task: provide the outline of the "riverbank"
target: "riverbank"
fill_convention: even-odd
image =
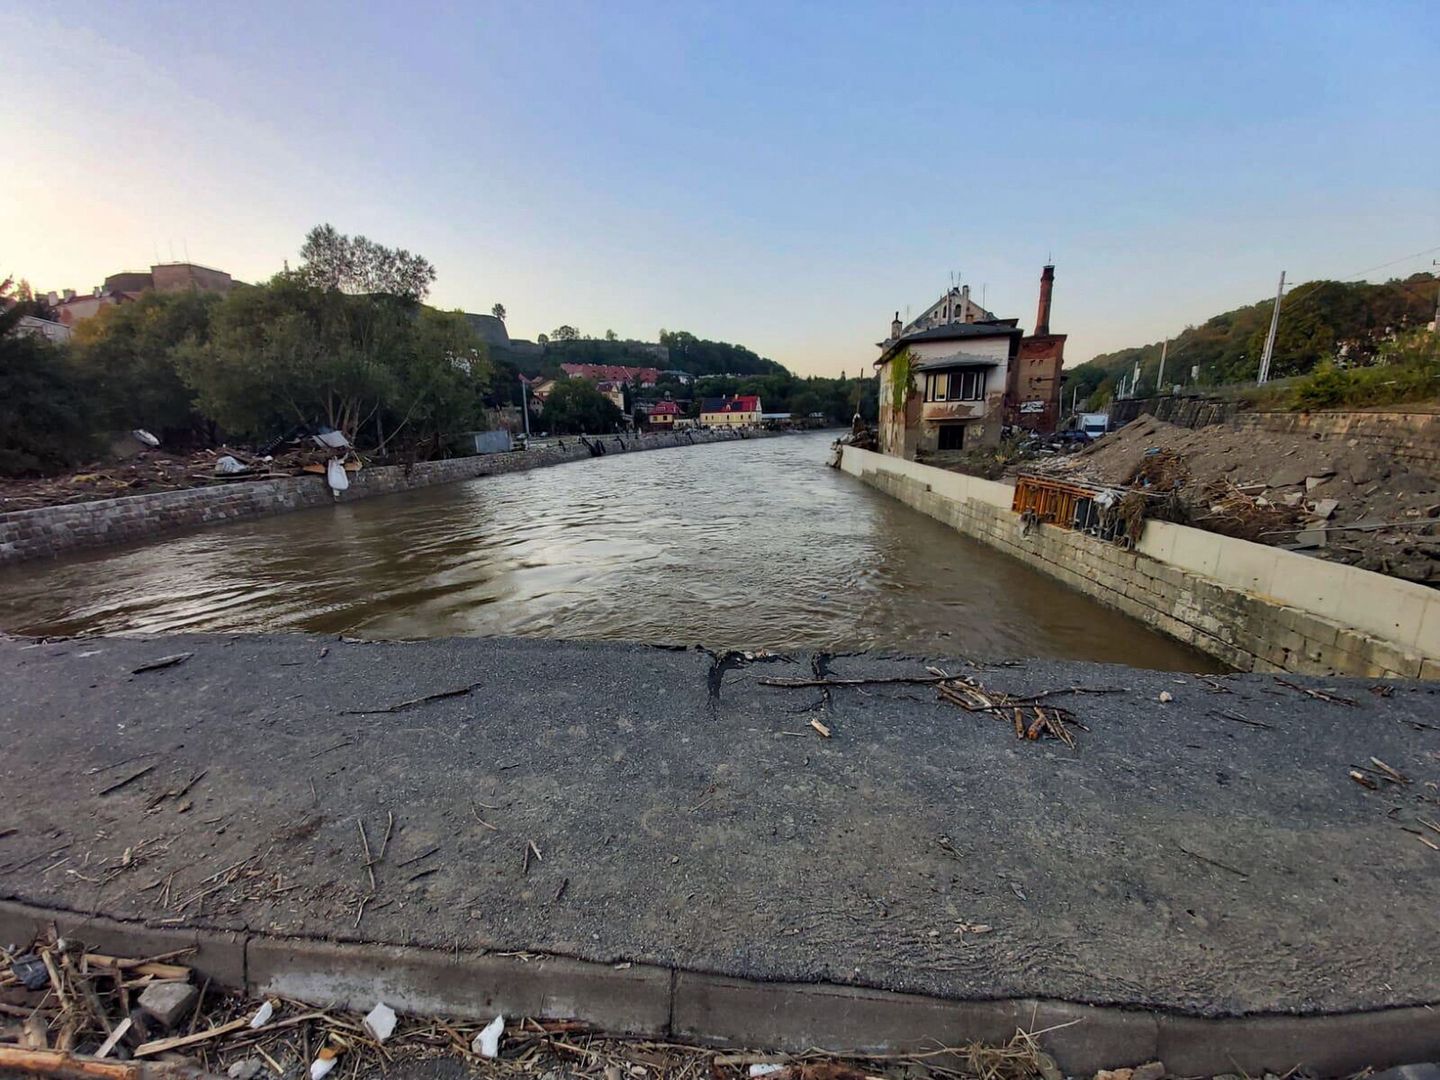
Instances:
[[[308,475],[159,492],[0,513],[0,565],[54,557],[70,552],[147,539],[181,530],[267,516],[492,475],[518,472],[610,455],[772,437],[782,433],[759,430],[714,430],[605,436],[588,439],[569,437],[537,449],[365,469],[350,475],[348,491],[333,494],[323,476]]]
[[[910,1038],[1009,1038],[1019,1010],[1081,1023],[1048,1036],[1061,1062],[1095,1062],[1093,1031],[1117,1065],[1161,1054],[1174,1073],[1253,1068],[1359,1061],[1380,1064],[1439,1048],[1440,931],[1429,914],[1440,865],[1423,820],[1435,820],[1436,689],[1417,684],[1249,676],[1200,677],[1058,661],[983,668],[954,659],[715,654],[638,646],[499,640],[357,644],[331,638],[175,636],[0,642],[0,674],[9,692],[0,780],[13,795],[0,813],[0,875],[6,900],[157,935],[229,939],[236,970],[297,996],[304,977],[362,998],[411,962],[364,951],[377,942],[427,958],[426,992],[521,977],[516,953],[547,955],[559,975],[524,992],[621,1008],[632,985],[674,1034],[755,1043],[905,1030]],[[1017,740],[1009,712],[965,712],[925,683],[932,665],[1019,697],[1056,690],[1076,742]],[[882,680],[857,686],[767,686],[771,680]],[[1299,1046],[1329,1057],[1269,1059],[1266,1048]],[[1393,783],[1372,758],[1405,776]]]

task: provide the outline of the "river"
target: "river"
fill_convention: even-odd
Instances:
[[[832,432],[623,455],[476,480],[171,536],[143,544],[0,571],[0,629],[27,634],[301,631],[403,639],[464,635],[510,635],[680,643],[751,649],[867,649],[983,658],[1032,657],[1088,659],[1175,670],[1216,671],[1217,662],[1081,595],[824,465]]]

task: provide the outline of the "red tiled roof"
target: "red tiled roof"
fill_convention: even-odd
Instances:
[[[652,367],[631,367],[619,365],[608,365],[569,363],[563,363],[560,368],[566,376],[594,381],[628,382],[641,385],[653,385],[658,381],[659,371]]]
[[[745,413],[761,411],[760,400],[759,396],[737,396],[724,401],[723,404],[707,401],[702,411],[713,413]]]
[[[678,404],[673,401],[661,401],[652,406],[649,411],[649,415],[679,415],[680,411]]]

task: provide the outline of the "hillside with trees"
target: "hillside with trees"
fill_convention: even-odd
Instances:
[[[1379,284],[1364,282],[1312,281],[1294,287],[1284,298],[1271,367],[1271,378],[1309,374],[1326,362],[1345,369],[1375,365],[1390,341],[1434,318],[1439,279],[1431,273],[1419,273]],[[1217,315],[1201,325],[1188,327],[1169,343],[1164,382],[1191,385],[1191,369],[1198,366],[1200,387],[1255,381],[1274,306],[1273,298]],[[1141,366],[1139,394],[1154,392],[1163,344],[1158,342],[1101,355],[1067,371],[1066,395],[1078,389],[1078,398],[1096,406],[1110,400],[1120,379],[1132,373],[1137,359]]]

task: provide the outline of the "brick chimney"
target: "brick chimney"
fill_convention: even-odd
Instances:
[[[1054,277],[1054,264],[1046,264],[1043,269],[1040,286],[1039,300],[1036,323],[1034,332],[1035,336],[1046,336],[1051,332],[1049,328]]]

